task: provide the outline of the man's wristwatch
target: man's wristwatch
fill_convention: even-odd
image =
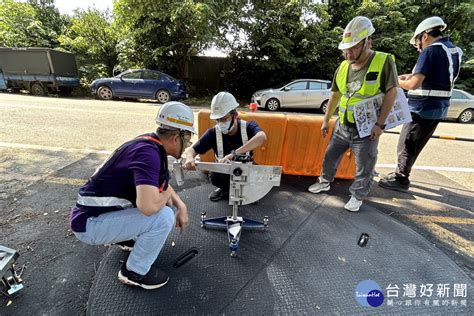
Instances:
[[[386,124],[380,124],[377,122],[374,124],[383,130],[384,128],[385,130]]]

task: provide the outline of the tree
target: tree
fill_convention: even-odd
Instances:
[[[51,5],[41,5],[35,1],[28,3],[19,3],[12,0],[0,0],[0,46],[11,47],[55,47],[58,43],[57,39],[61,30],[67,23],[67,18],[61,17],[58,11]]]
[[[92,80],[100,76],[113,75],[113,71],[118,61],[118,53],[117,48],[120,32],[116,30],[109,12],[101,12],[96,9],[89,9],[85,11],[78,11],[71,19],[71,25],[67,32],[59,37],[60,42],[62,47],[76,54],[80,70],[84,77],[84,84],[88,84]]]
[[[158,69],[187,78],[187,67],[190,56],[196,55],[209,47],[215,42],[219,41],[221,32],[220,27],[226,25],[229,11],[235,1],[204,0],[202,1],[186,0],[119,0],[115,2],[114,11],[116,15],[116,22],[119,28],[126,31],[127,36],[123,38],[123,43],[134,46],[129,51],[130,57],[123,56],[125,60],[137,60],[143,67]]]
[[[228,86],[231,91],[243,97],[247,97],[256,89],[279,85],[297,77],[326,78],[330,79],[340,60],[340,54],[337,50],[337,38],[340,30],[330,30],[329,16],[327,12],[327,6],[323,4],[314,4],[304,1],[289,1],[277,0],[268,2],[255,0],[247,3],[236,17],[233,38],[235,39],[230,43],[231,51],[230,57],[231,61],[228,78]]]
[[[48,41],[49,43],[48,47],[55,47],[59,46],[59,42],[58,37],[67,30],[70,26],[69,15],[61,15],[57,8],[56,8],[54,4],[54,0],[28,0],[28,3],[32,6],[35,11],[36,19],[41,22],[45,30],[44,35],[44,39]]]
[[[356,15],[363,15],[371,19],[376,29],[373,39],[373,45],[374,49],[394,54],[396,58],[396,62],[399,73],[406,73],[411,71],[418,57],[418,52],[408,43],[418,24],[427,17],[437,15],[443,18],[448,27],[444,32],[452,39],[454,43],[462,48],[465,54],[460,76],[457,82],[458,86],[472,91],[474,81],[472,65],[474,64],[473,55],[473,40],[474,35],[471,29],[471,18],[473,14],[473,6],[467,1],[410,1],[388,0],[367,0],[361,1],[344,0],[330,2],[328,11],[331,15],[331,24],[343,27]],[[349,16],[347,12],[355,12]]]

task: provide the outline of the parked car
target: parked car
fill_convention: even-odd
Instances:
[[[450,101],[450,105],[448,109],[448,113],[447,118],[450,119],[455,119],[462,123],[468,123],[472,120],[473,116],[474,104],[474,96],[469,93],[462,90],[457,89],[453,89],[453,92]]]
[[[275,111],[281,108],[296,108],[319,109],[322,113],[326,112],[328,101],[331,93],[330,89],[332,81],[312,79],[297,79],[279,88],[273,89],[267,89],[256,91],[252,96],[252,102],[257,103],[257,108],[264,108],[271,111]]]
[[[179,100],[188,98],[187,88],[183,82],[172,77],[164,73],[157,71],[145,69],[129,69],[112,78],[103,78],[94,80],[91,85],[91,93],[101,99],[108,100],[115,98],[150,99],[155,99],[162,103],[172,100]]]

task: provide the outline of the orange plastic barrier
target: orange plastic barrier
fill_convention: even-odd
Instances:
[[[323,121],[323,117],[317,116],[287,115],[288,122],[286,130],[285,141],[282,152],[281,163],[284,174],[312,176],[319,176],[321,172],[323,159],[335,121],[334,119],[330,121],[330,127],[329,134],[324,139],[321,135],[321,126]],[[337,170],[336,177],[343,179],[353,179],[355,172],[355,158],[348,150],[341,161]]]
[[[323,119],[323,117],[286,114],[239,112],[239,117],[247,121],[255,120],[265,132],[267,136],[267,141],[263,147],[254,151],[255,160],[258,164],[265,165],[279,165],[283,167],[283,173],[292,175],[319,176],[321,172],[323,158],[335,120],[331,120],[329,135],[323,139],[320,130]],[[348,151],[340,162],[335,178],[346,179],[353,179],[355,172],[355,157]],[[199,136],[203,135],[207,129],[214,126],[215,122],[209,118],[210,110],[200,110],[198,114],[198,128]],[[201,156],[201,161],[210,162],[215,160],[213,150]]]

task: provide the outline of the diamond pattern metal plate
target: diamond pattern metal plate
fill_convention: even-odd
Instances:
[[[90,295],[87,313],[91,315],[224,314],[236,315],[247,314],[271,315],[276,314],[294,315],[333,314],[427,313],[431,314],[472,313],[473,305],[472,299],[467,301],[467,306],[446,306],[404,305],[403,284],[465,284],[469,298],[473,290],[472,280],[443,253],[409,228],[371,207],[364,204],[359,213],[346,212],[343,208],[345,201],[338,196],[318,195],[303,192],[291,182],[283,182],[281,187],[275,188],[257,204],[239,207],[239,215],[259,220],[269,215],[269,227],[263,231],[243,231],[237,258],[230,257],[226,232],[222,230],[204,229],[200,227],[200,212],[206,212],[208,217],[231,215],[231,208],[226,201],[210,202],[207,197],[214,187],[207,183],[183,190],[179,194],[188,206],[191,221],[188,229],[182,233],[176,230],[170,236],[155,264],[170,275],[170,282],[161,289],[149,291],[122,285],[117,278],[118,271],[127,254],[114,247],[109,250],[100,265]],[[363,307],[355,301],[355,290],[358,283],[368,279],[376,281],[384,291],[391,283],[400,286],[399,299],[392,298],[393,306],[387,304],[387,300],[379,307]],[[172,265],[178,257],[194,246],[200,251],[197,256],[178,269]],[[366,247],[360,247],[357,243],[362,232],[370,236]]]

